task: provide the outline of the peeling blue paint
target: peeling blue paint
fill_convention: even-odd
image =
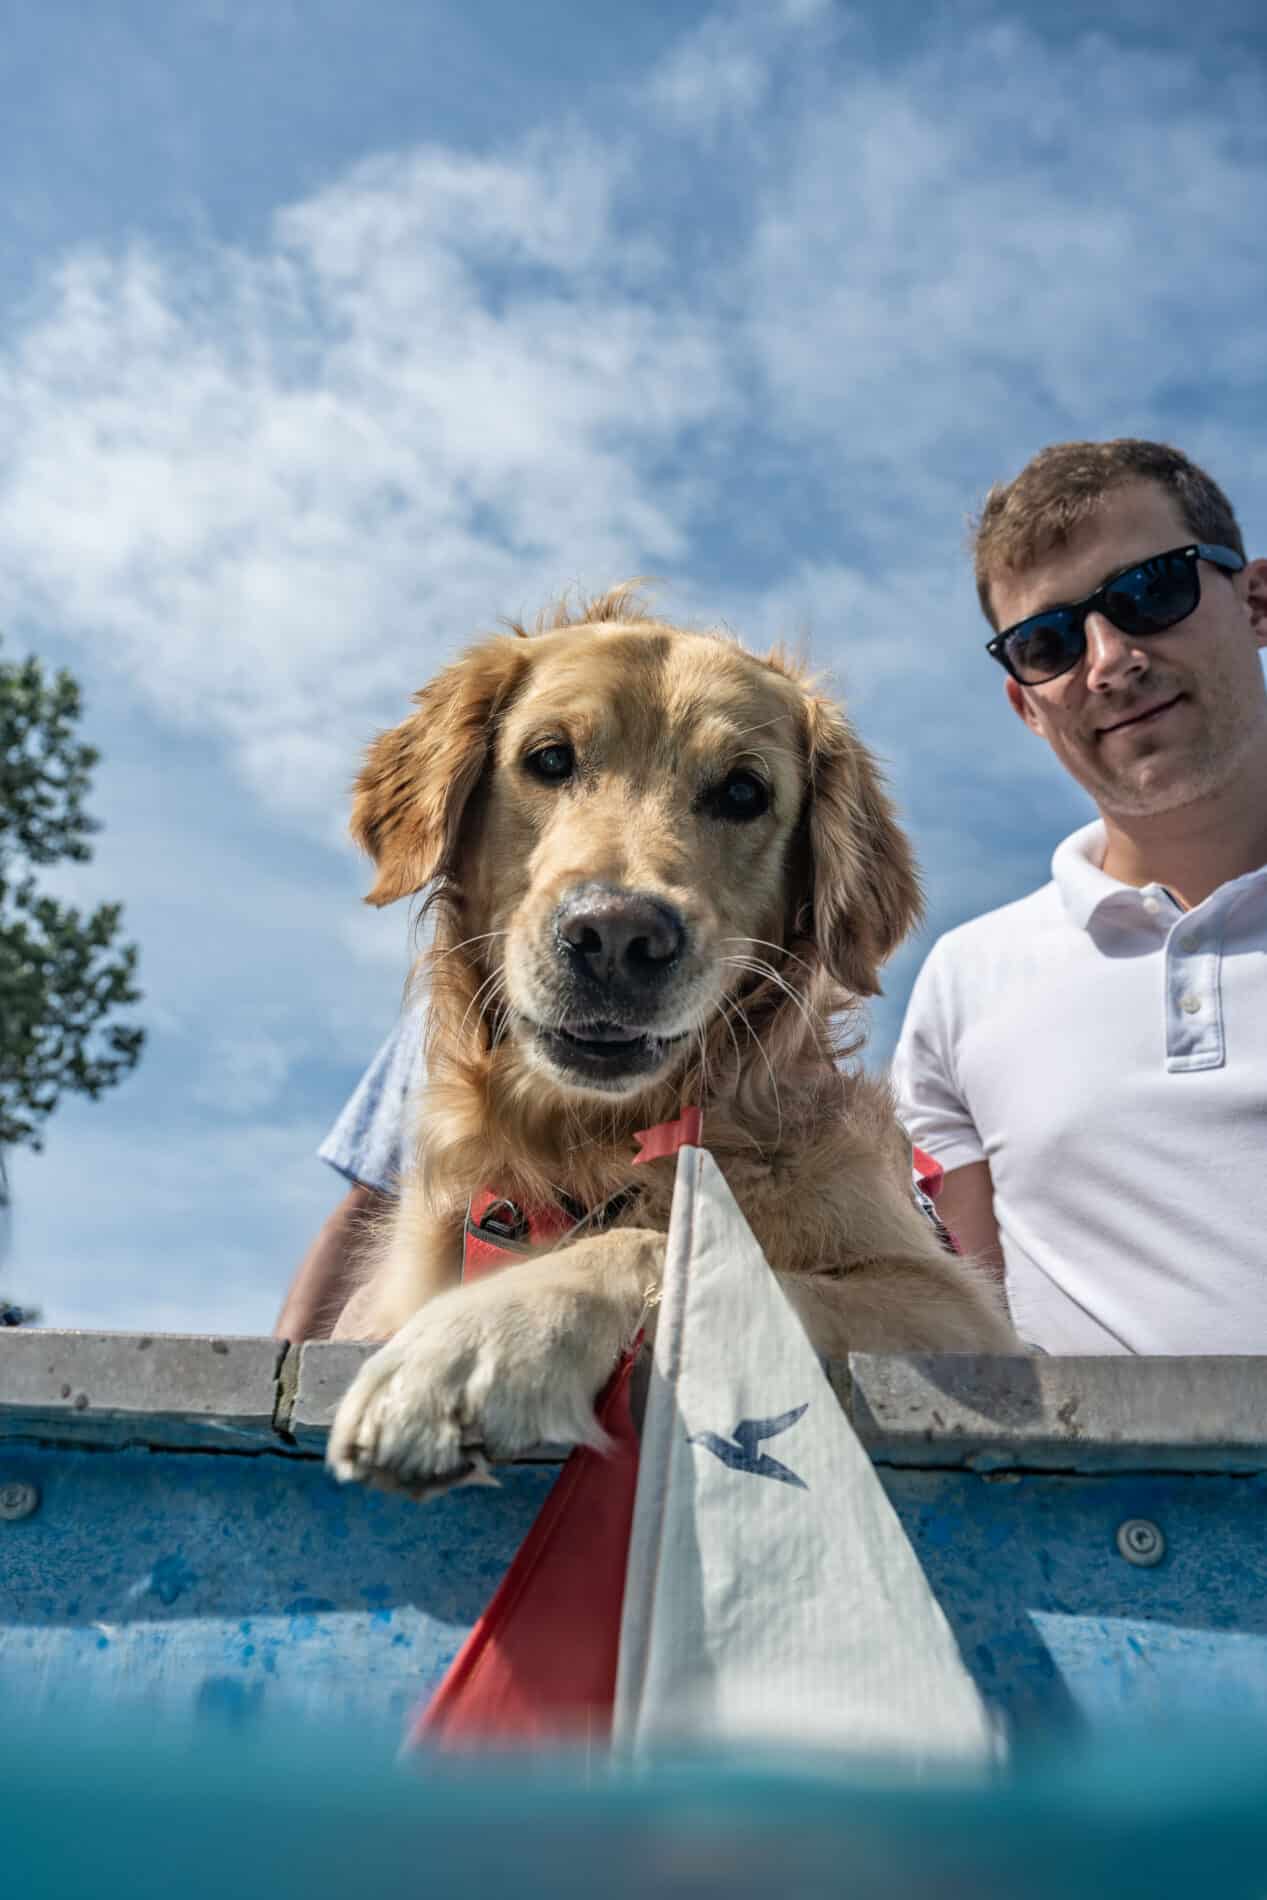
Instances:
[[[151,1572],[149,1586],[165,1605],[170,1606],[197,1583],[197,1578],[181,1553],[172,1553],[155,1564]]]
[[[335,1485],[315,1460],[123,1450],[42,1449],[10,1441],[3,1447],[4,1475],[40,1485],[42,1510],[7,1535],[0,1549],[0,1705],[71,1713],[96,1694],[118,1705],[247,1717],[250,1708],[217,1683],[266,1695],[270,1710],[326,1712],[398,1727],[440,1677],[498,1582],[554,1481],[554,1467],[523,1468],[495,1492],[478,1489],[452,1493],[427,1505]],[[435,1562],[436,1538],[454,1555],[448,1565]]]

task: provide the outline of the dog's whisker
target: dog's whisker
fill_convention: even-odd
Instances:
[[[767,777],[771,776],[769,763],[765,753],[755,749],[751,749],[735,755],[735,763],[753,763],[766,773]]]
[[[812,1009],[805,1001],[770,965],[759,959],[748,959],[731,957],[719,959],[724,963],[747,971],[770,983],[798,1009],[812,1038],[818,1043],[828,1032],[827,1019],[818,1011]]]
[[[730,1039],[735,1056],[737,1076],[742,1070],[744,1058],[734,1027],[734,1014],[738,1008],[738,998],[723,996],[720,1000],[721,1006],[719,1018],[725,1028]],[[751,1026],[745,1020],[744,1026],[751,1040],[752,1034]]]
[[[504,972],[495,971],[481,983],[470,1000],[458,1030],[458,1039],[460,1040],[473,1010],[479,1008],[484,991],[492,987],[496,994],[496,987],[504,983]]]
[[[735,1078],[737,1086],[743,1070],[743,1060],[736,1035],[729,1018],[729,1011],[723,999],[723,1007],[721,1019],[725,1025],[735,1052]],[[752,1147],[758,1156],[764,1158],[765,1152],[761,1142],[748,1130],[736,1123],[733,1131],[742,1135],[744,1140]]]
[[[705,1096],[711,1093],[711,1081],[709,1073],[707,1043],[703,1024],[699,1025],[693,1033],[692,1040],[698,1047],[698,1066],[701,1096]]]
[[[749,936],[743,937],[736,936],[720,938],[721,943],[730,943],[747,944],[756,947],[769,948],[778,952],[792,962],[797,963],[812,977],[816,974],[814,968],[806,959],[802,958],[785,946],[770,941]]]
[[[495,1013],[493,1020],[493,1032],[490,1044],[490,1054],[494,1053],[508,1032],[513,1016],[513,1012],[508,1004],[503,1004]]]
[[[751,1039],[766,1065],[769,1076],[774,1099],[777,1120],[776,1127],[776,1145],[781,1141],[783,1126],[781,1099],[777,1078],[768,1054],[742,1007],[733,997],[731,1001]]]
[[[723,996],[720,1019],[730,1039],[735,1056],[736,1068],[736,1080],[742,1069],[742,1054],[727,1004],[728,1000]]]
[[[757,722],[739,731],[735,736],[739,738],[744,738],[755,732],[766,730],[781,723],[784,714],[777,714],[770,719],[762,722]],[[791,748],[784,746],[776,749],[786,752],[790,752]]]
[[[761,966],[768,980],[793,1003],[801,1015],[812,1036],[830,1035],[828,1020],[821,1011],[815,1008],[788,983],[780,973],[758,958],[757,963]]]
[[[504,974],[501,970],[494,970],[485,977],[477,987],[472,998],[472,1003],[478,1000],[485,990],[492,986],[496,986],[505,981]],[[464,1017],[462,1027],[468,1018]]]
[[[497,930],[473,935],[449,947],[438,954],[434,954],[431,960],[433,969],[437,967],[449,957],[459,951],[475,944],[507,937],[509,933],[505,930]]]
[[[508,1017],[512,1012],[506,993],[504,973],[498,973],[495,980],[487,985],[488,993],[481,1006],[481,1013]]]
[[[566,1135],[575,1135],[577,1139],[567,1142],[565,1152],[570,1155],[576,1153],[585,1147],[593,1145],[593,1137],[585,1128],[582,1123],[579,1105],[568,1100],[564,1105],[564,1126]]]
[[[801,1011],[807,1022],[826,1022],[822,1014],[797,993],[781,974],[763,959],[755,958],[730,958],[724,960],[759,977],[762,982],[768,983],[795,1004]]]

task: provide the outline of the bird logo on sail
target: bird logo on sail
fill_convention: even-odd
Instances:
[[[730,1469],[764,1477],[802,1489],[809,1488],[802,1478],[770,1454],[758,1451],[759,1442],[787,1432],[808,1410],[808,1402],[773,1418],[759,1419],[744,1418],[737,1423],[729,1440],[709,1430],[687,1435],[688,1443],[703,1445]]]

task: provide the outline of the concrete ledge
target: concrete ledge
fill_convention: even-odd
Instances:
[[[58,1331],[22,1328],[0,1332],[0,1435],[41,1436],[110,1443],[136,1439],[157,1444],[252,1446],[272,1442],[279,1370],[285,1349],[283,1342],[256,1338]]]
[[[851,1355],[851,1417],[865,1446],[877,1462],[903,1466],[959,1466],[981,1471],[1008,1469],[1098,1471],[1153,1469],[1251,1473],[1267,1470],[1267,1358],[1225,1356],[1192,1358],[903,1356]]]
[[[292,1347],[287,1370],[293,1373],[293,1398],[288,1406],[284,1399],[277,1416],[277,1425],[289,1433],[297,1445],[315,1451],[323,1451],[337,1406],[361,1366],[378,1348],[372,1344],[348,1341],[308,1342]]]
[[[1267,1472],[1267,1358],[1010,1358],[861,1355],[827,1365],[828,1378],[874,1460],[893,1466],[1003,1470]],[[112,1446],[124,1443],[320,1456],[339,1400],[375,1346],[350,1342],[312,1342],[290,1347],[270,1339],[15,1330],[0,1332],[0,1436]],[[546,1446],[526,1455],[525,1461],[558,1461],[560,1449]]]

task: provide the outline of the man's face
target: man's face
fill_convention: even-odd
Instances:
[[[1189,617],[1164,633],[1132,639],[1097,612],[1086,621],[1087,651],[1072,671],[1036,687],[1007,679],[1008,700],[1025,723],[1047,740],[1057,758],[1107,815],[1142,816],[1178,809],[1221,791],[1234,781],[1252,747],[1267,746],[1267,693],[1257,648],[1267,643],[1267,630],[1255,635],[1248,606],[1249,582],[1244,573],[1230,577],[1202,562],[1199,605]],[[1006,628],[1037,612],[1085,598],[1111,575],[1138,561],[1196,540],[1169,494],[1155,483],[1139,479],[1112,491],[1066,546],[1054,550],[1020,573],[1004,571],[990,585],[999,628]]]

